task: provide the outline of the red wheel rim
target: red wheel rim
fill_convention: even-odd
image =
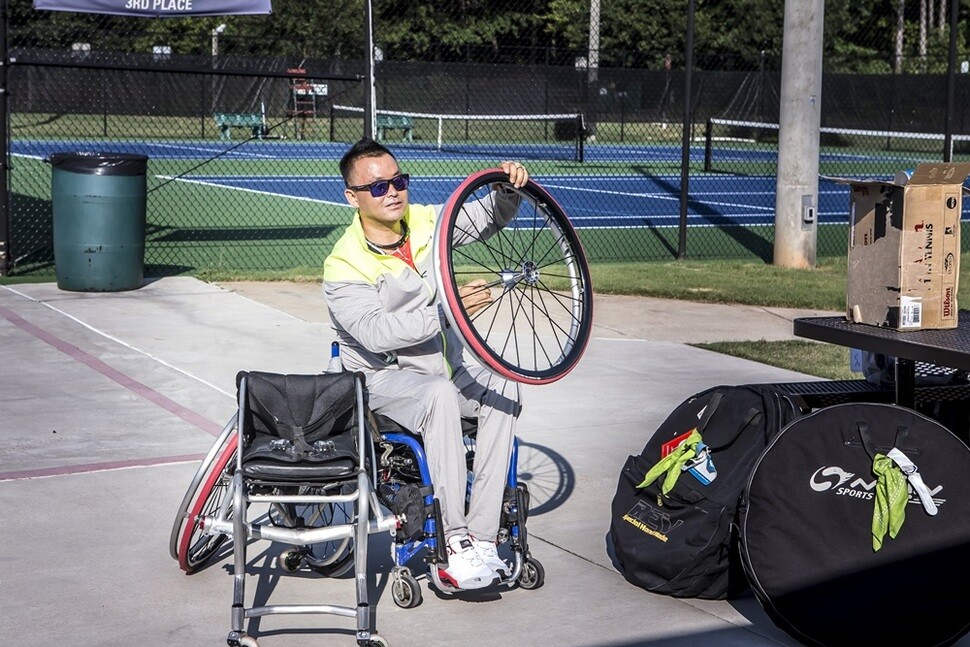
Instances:
[[[490,169],[469,176],[455,191],[444,206],[435,235],[435,276],[446,318],[465,346],[487,369],[504,378],[526,384],[546,384],[559,380],[573,370],[584,353],[590,337],[592,317],[592,291],[587,263],[579,239],[560,206],[542,187],[530,180],[520,193],[538,209],[541,204],[548,217],[546,221],[558,231],[557,244],[569,250],[571,267],[574,283],[582,287],[582,304],[575,333],[568,336],[568,352],[563,351],[561,361],[543,370],[531,369],[517,365],[503,357],[501,352],[497,352],[474,326],[470,317],[464,313],[456,280],[451,268],[453,255],[452,236],[456,218],[466,200],[478,190],[492,183],[507,180],[507,175],[500,169]]]

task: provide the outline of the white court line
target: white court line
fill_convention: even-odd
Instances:
[[[337,202],[306,197],[296,196],[268,191],[264,191],[209,182],[187,179],[183,177],[165,176],[155,176],[163,179],[195,184],[205,186],[269,196],[278,197],[299,201],[303,201],[333,206],[350,207],[347,203]]]
[[[634,197],[649,199],[676,201],[680,201],[680,196],[667,193],[654,193],[614,191],[584,187],[556,185],[546,185],[552,188],[563,190],[567,190],[591,192],[617,196]],[[716,201],[706,201],[705,204],[717,206],[755,209],[767,211],[774,211],[775,207],[762,207],[746,204]]]
[[[0,287],[21,297],[42,305],[63,316],[77,323],[83,327],[109,340],[147,357],[218,392],[234,400],[237,395],[228,392],[211,383],[176,366],[140,348],[134,346],[108,333],[93,326],[46,302],[38,300],[9,286],[0,285]]]

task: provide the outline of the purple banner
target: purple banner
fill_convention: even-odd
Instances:
[[[212,16],[250,14],[268,14],[272,12],[271,0],[34,0],[34,9],[43,10],[135,16],[155,18],[160,17]]]

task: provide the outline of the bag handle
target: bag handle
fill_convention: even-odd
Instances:
[[[868,423],[864,421],[857,421],[856,425],[862,445],[869,457],[874,460],[876,454],[874,441]],[[900,447],[904,444],[908,434],[908,427],[902,425],[897,427],[892,447]]]
[[[756,407],[751,407],[741,420],[741,424],[739,424],[737,429],[728,441],[715,447],[708,445],[708,450],[713,453],[721,451],[733,445],[735,440],[739,438],[744,430],[761,415],[761,410]],[[715,415],[712,409],[710,412],[705,411],[701,423],[705,425],[710,421],[712,415]],[[715,397],[711,399],[712,403],[716,397],[715,410],[721,401],[722,394],[718,393]],[[698,425],[697,430],[702,432],[702,427]]]
[[[703,414],[695,428],[696,428],[698,432],[702,433],[721,402],[723,398],[723,393],[717,391],[713,396],[706,406],[705,406]]]

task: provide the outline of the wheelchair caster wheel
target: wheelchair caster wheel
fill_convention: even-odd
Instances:
[[[398,607],[406,609],[418,606],[422,601],[422,592],[419,584],[415,578],[406,570],[396,574],[391,584],[391,592],[393,601]]]
[[[532,590],[540,588],[544,582],[544,569],[540,562],[530,557],[524,562],[518,581],[518,586],[523,589],[528,590]]]
[[[389,647],[389,644],[386,639],[376,633],[372,633],[369,639],[364,641],[358,641],[358,644],[362,647]]]
[[[245,636],[240,639],[239,644],[240,647],[259,647],[258,642],[256,639],[250,636]]]
[[[299,570],[303,562],[303,556],[298,550],[287,550],[282,553],[279,558],[279,564],[284,571],[292,573]]]

